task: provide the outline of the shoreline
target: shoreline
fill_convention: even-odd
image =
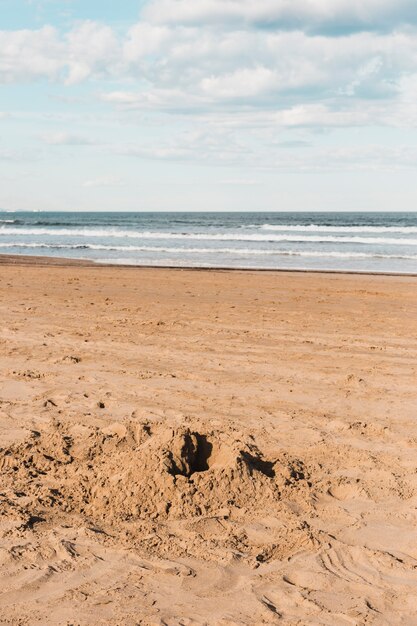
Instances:
[[[50,267],[110,268],[161,270],[169,270],[203,272],[233,272],[254,273],[305,274],[313,274],[367,276],[396,277],[417,278],[417,270],[415,273],[399,272],[384,272],[356,270],[309,269],[305,268],[272,268],[222,267],[191,266],[134,264],[112,263],[106,263],[98,262],[82,259],[73,259],[66,257],[57,257],[37,255],[16,255],[0,254],[0,266],[17,266]]]

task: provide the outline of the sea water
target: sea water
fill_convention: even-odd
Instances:
[[[417,213],[327,213],[197,212],[193,213],[53,212],[0,212],[0,253],[34,255],[86,259],[100,263],[162,266],[328,270],[417,273]]]

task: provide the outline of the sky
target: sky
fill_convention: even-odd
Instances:
[[[0,0],[0,208],[11,210],[180,210],[346,211],[351,210],[415,211],[417,207],[417,0],[134,0]]]

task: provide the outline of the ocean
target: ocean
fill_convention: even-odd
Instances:
[[[38,212],[0,212],[0,253],[34,255],[86,259],[99,263],[163,266],[327,270],[417,273],[417,213],[333,213],[209,212],[202,213]]]

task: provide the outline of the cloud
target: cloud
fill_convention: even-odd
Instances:
[[[121,178],[113,176],[104,176],[106,177],[101,177],[84,181],[82,185],[85,188],[93,188],[114,187],[119,187],[124,185],[124,181]]]
[[[391,30],[403,25],[417,22],[417,17],[414,0],[259,0],[198,0],[153,0],[144,8],[143,17],[147,20],[156,24],[195,25],[212,25],[223,28],[231,27],[238,28],[255,27],[286,30],[302,30],[315,33],[319,32],[336,34],[361,31]]]
[[[67,145],[81,146],[86,145],[96,145],[98,142],[89,138],[84,136],[63,131],[64,132],[56,132],[47,134],[42,136],[42,140],[47,144],[60,146]]]
[[[316,141],[282,142],[276,140],[273,127],[268,126],[269,140],[261,135],[253,143],[254,133],[242,137],[241,127],[236,134],[229,129],[224,130],[213,128],[207,129],[206,134],[192,136],[178,133],[169,140],[160,141],[157,145],[139,145],[131,144],[118,146],[114,152],[119,155],[147,160],[220,166],[223,171],[249,170],[252,174],[247,177],[231,175],[219,180],[218,184],[237,187],[254,186],[262,183],[256,176],[261,173],[296,172],[370,172],[414,171],[417,165],[417,150],[413,145],[402,144],[390,146],[379,143],[362,144],[357,134],[356,142],[342,140],[335,144],[326,140]]]
[[[221,163],[226,165],[235,164],[248,159],[253,151],[239,138],[237,133],[232,132],[228,129],[211,127],[203,122],[197,124],[197,130],[176,131],[161,139],[157,142],[153,141],[143,141],[139,144],[135,143],[122,144],[114,148],[115,153],[124,156],[163,161],[174,161],[217,164]]]
[[[52,81],[64,81],[70,85],[87,79],[93,76],[116,75],[121,61],[117,38],[111,27],[90,21],[86,21],[81,23],[67,33],[63,34],[49,24],[37,30],[0,31],[0,82],[4,83],[25,82],[42,79],[48,79]]]
[[[245,31],[220,34],[208,29],[173,27],[175,34],[154,40],[151,55],[146,54],[138,41],[135,49],[134,32],[130,33],[128,71],[129,76],[137,75],[137,88],[105,92],[100,95],[102,99],[123,109],[140,109],[169,111],[175,113],[228,110],[234,114],[240,110],[267,111],[284,111],[319,104],[337,112],[356,110],[359,124],[364,116],[355,102],[362,102],[362,108],[374,108],[373,101],[393,103],[400,98],[407,82],[415,71],[417,59],[417,39],[413,32],[395,32],[386,34],[362,33],[337,38],[321,36],[310,36],[302,32],[273,32]]]
[[[199,84],[201,91],[209,96],[213,99],[221,99],[252,98],[270,93],[278,88],[279,75],[272,69],[260,65],[255,67],[243,68],[236,69],[233,73],[207,77],[202,79]]]
[[[153,128],[162,121],[169,128],[166,132],[158,127],[158,140],[150,137],[149,125],[140,140],[105,147],[114,153],[135,158],[231,165],[252,165],[261,168],[315,168],[337,163],[357,167],[363,162],[360,153],[318,151],[311,136],[319,132],[376,126],[409,127],[417,125],[417,18],[410,1],[372,0],[258,0],[152,0],[143,11],[139,22],[123,30],[93,21],[78,22],[65,32],[48,26],[36,30],[0,31],[0,81],[22,83],[45,79],[56,85],[66,85],[59,96],[70,104],[114,109],[119,124],[134,117],[134,111],[145,112]],[[43,142],[55,146],[86,146],[100,143],[77,132],[71,131],[52,132],[42,136]],[[106,178],[85,181],[84,187],[119,185]],[[404,167],[414,159],[404,150],[395,156]],[[379,161],[373,151],[363,151],[370,164]],[[85,83],[90,89],[75,89],[79,83]]]
[[[56,79],[62,67],[64,51],[64,47],[56,29],[50,26],[45,26],[38,30],[0,31],[0,82],[6,83],[27,81],[36,78],[43,78]]]
[[[160,54],[163,49],[168,49],[168,45],[173,42],[176,36],[172,29],[168,27],[155,25],[146,22],[142,22],[135,25],[129,29],[123,48],[124,57],[129,63],[134,63],[138,60],[154,54]]]
[[[120,64],[120,55],[119,44],[116,36],[112,29],[108,26],[103,25],[90,21],[82,23],[76,28],[68,33],[66,37],[66,47],[67,51],[66,62],[67,72],[66,83],[71,84],[80,82],[92,76],[98,77],[116,73],[117,69]]]
[[[120,108],[195,114],[224,111],[278,111],[283,117],[294,116],[294,110],[311,110],[311,105],[318,104],[339,115],[355,111],[358,124],[363,116],[354,101],[363,102],[362,108],[374,109],[372,102],[378,100],[393,103],[402,99],[404,109],[408,81],[417,73],[417,33],[409,26],[401,30],[399,16],[407,17],[409,3],[381,0],[379,17],[393,13],[398,17],[390,32],[357,32],[345,36],[312,35],[307,27],[287,30],[256,28],[257,15],[289,13],[306,18],[314,14],[319,21],[330,15],[337,21],[343,15],[367,15],[369,19],[377,19],[376,2],[372,0],[332,0],[299,0],[292,2],[281,0],[253,2],[248,0],[201,0],[197,3],[186,0],[153,0],[143,14],[142,21],[118,34],[109,26],[91,21],[80,22],[65,34],[48,25],[38,30],[0,31],[0,81],[8,83],[44,79],[67,84],[68,89],[80,82],[100,81],[102,100]],[[214,28],[211,21],[222,14],[227,28]],[[117,82],[117,88],[105,90],[106,81]],[[235,22],[240,15],[244,22]]]

